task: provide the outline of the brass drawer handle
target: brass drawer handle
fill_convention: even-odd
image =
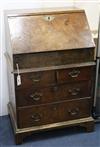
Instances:
[[[80,72],[79,70],[73,70],[67,74],[69,75],[69,76],[73,78],[75,78],[79,76]]]
[[[68,110],[68,113],[72,116],[80,115],[79,114],[79,108],[74,108],[76,109]]]
[[[32,79],[33,83],[40,82],[40,79]]]
[[[32,75],[31,74],[30,78],[34,84],[35,83],[40,82],[41,78],[41,76],[39,75],[34,75],[36,76]]]
[[[33,114],[31,117],[34,122],[39,122],[41,119],[40,115],[38,114]]]
[[[75,88],[73,89],[69,89],[68,92],[73,96],[78,95],[80,91],[80,88]]]
[[[41,99],[42,95],[41,93],[34,93],[36,94],[31,94],[30,97],[31,98],[36,101],[39,101]]]

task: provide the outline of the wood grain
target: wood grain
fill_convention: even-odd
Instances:
[[[71,120],[80,118],[87,117],[90,115],[91,111],[91,99],[82,99],[84,100],[69,101],[65,101],[61,103],[55,103],[47,105],[37,106],[39,105],[31,107],[21,108],[18,111],[18,124],[19,128],[22,128],[35,126],[47,124],[53,123],[60,122],[67,120]],[[34,115],[34,118],[31,117]],[[23,116],[23,120],[22,118]]]
[[[14,65],[14,69],[16,69],[16,64],[18,64],[20,69],[37,68],[44,67],[42,68],[48,67],[64,65],[75,64],[79,63],[83,63],[92,62],[94,59],[94,49],[92,48],[86,48],[82,49],[78,49],[62,51],[44,52],[38,53],[24,54],[26,53],[14,55],[13,57],[14,61],[13,59],[14,64],[12,65]]]
[[[46,104],[50,103],[57,102],[65,100],[80,99],[86,97],[92,97],[91,81],[84,81],[82,82],[70,83],[68,84],[58,85],[41,88],[30,87],[23,89],[17,89],[16,92],[16,101],[17,107],[31,106],[36,105]]]
[[[11,39],[11,43],[13,51],[14,54],[25,53],[49,51],[72,49],[81,48],[85,48],[94,47],[94,42],[93,42],[91,34],[89,28],[84,12],[79,12],[81,13],[57,14],[51,14],[46,16],[53,17],[55,18],[51,21],[45,20],[46,15],[30,16],[12,17],[8,19],[10,31]]]
[[[55,9],[56,10],[45,10],[42,12],[41,10],[36,12],[35,10],[29,12],[23,13],[19,13],[8,15],[8,24],[7,28],[9,27],[8,31],[9,35],[8,39],[9,45],[7,49],[10,57],[11,57],[11,65],[13,65],[11,70],[9,70],[9,75],[12,76],[11,81],[9,79],[9,85],[12,90],[11,94],[10,102],[8,106],[13,127],[15,138],[16,144],[20,144],[26,136],[31,134],[32,132],[36,132],[44,130],[48,130],[56,128],[61,128],[67,126],[74,126],[79,125],[85,127],[88,131],[92,131],[94,126],[93,119],[91,115],[93,99],[94,83],[95,76],[94,72],[95,68],[95,51],[94,44],[85,13],[83,10],[69,10],[65,11],[64,9],[59,10]],[[21,85],[18,85],[17,79],[18,73],[21,77]],[[17,63],[19,65],[19,74],[16,67]],[[10,45],[10,53],[9,51],[9,47]]]

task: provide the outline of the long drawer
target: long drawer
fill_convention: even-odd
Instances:
[[[70,120],[81,118],[87,117],[90,116],[91,112],[91,99],[83,99],[81,100],[66,101],[55,103],[50,104],[46,105],[44,105],[38,106],[40,105],[35,106],[20,108],[16,111],[18,111],[18,127],[21,128],[36,126],[41,125],[55,123]]]
[[[77,63],[83,63],[90,62],[94,60],[94,49],[90,48],[87,48],[83,49],[77,49],[73,50],[75,49],[64,51],[56,51],[35,53],[23,54],[25,53],[21,54],[13,55],[14,69],[16,69],[16,64],[19,64],[20,69],[34,68],[43,67],[47,67],[63,65]]]
[[[23,89],[17,89],[16,92],[16,96],[17,106],[19,107],[23,106],[34,105],[41,104],[50,103],[63,100],[69,100],[78,98],[91,97],[92,92],[91,89],[91,81],[84,81],[80,82],[72,83],[68,84],[64,84],[52,86],[49,87],[39,88],[30,87],[22,90]]]

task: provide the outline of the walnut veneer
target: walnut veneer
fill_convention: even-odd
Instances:
[[[92,131],[94,127],[94,121],[92,117],[92,111],[93,95],[95,71],[95,48],[94,44],[89,27],[84,10],[72,9],[60,9],[58,10],[52,9],[48,11],[46,10],[44,11],[40,10],[27,13],[11,14],[7,14],[6,19],[7,24],[6,28],[7,32],[7,51],[6,55],[8,63],[9,89],[10,97],[10,101],[8,105],[10,117],[12,123],[16,141],[16,145],[22,143],[24,137],[35,132],[70,126],[75,126],[79,125],[85,127],[88,131]],[[20,81],[18,81],[18,76],[20,76]]]

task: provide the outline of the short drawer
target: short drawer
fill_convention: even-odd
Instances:
[[[60,103],[56,103],[45,105],[43,105],[39,106],[39,105],[31,107],[21,108],[18,111],[18,127],[21,128],[30,127],[35,126],[48,124],[60,122],[69,120],[73,120],[75,119],[87,117],[91,115],[91,99],[84,99],[82,100],[65,101],[64,101]]]
[[[59,101],[64,100],[69,100],[78,98],[91,97],[91,81],[85,81],[81,82],[68,84],[57,85],[49,87],[42,88],[38,88],[30,87],[26,89],[20,89],[16,90],[16,96],[17,106],[21,107],[22,106],[35,105],[39,104],[50,103]]]
[[[17,89],[28,88],[30,88],[32,86],[38,87],[51,85],[54,84],[55,84],[55,72],[53,71],[40,71],[42,72],[37,72],[23,73],[19,74],[21,75],[21,85],[17,86],[17,74],[15,74],[15,84]]]
[[[93,73],[93,67],[91,66],[92,67],[88,66],[90,67],[81,67],[77,68],[63,69],[57,71],[57,82],[60,83],[72,82],[77,81],[81,81],[88,80],[92,79],[94,71]]]

